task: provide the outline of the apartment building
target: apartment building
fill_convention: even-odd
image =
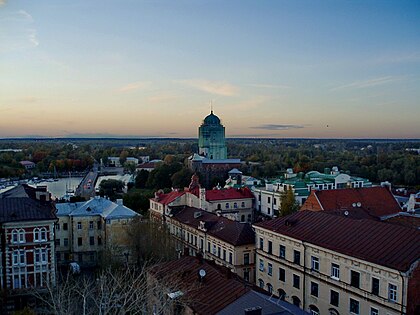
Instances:
[[[185,206],[198,208],[209,212],[216,213],[235,221],[246,222],[252,222],[254,218],[254,196],[249,188],[235,188],[207,190],[199,185],[198,180],[198,176],[194,175],[189,188],[182,191],[175,190],[166,194],[161,191],[155,193],[155,197],[150,199],[150,215],[153,220],[162,220],[165,214],[167,214],[169,207],[176,206]]]
[[[49,284],[55,284],[56,278],[56,269],[54,237],[54,225],[57,220],[55,213],[55,208],[45,186],[36,188],[25,185],[20,185],[0,195],[0,293],[0,313],[13,310],[26,305],[27,294],[25,294],[25,289],[34,288],[42,288]]]
[[[307,173],[294,173],[292,169],[288,169],[284,175],[272,181],[267,183],[262,187],[253,187],[252,190],[256,199],[256,210],[266,216],[273,217],[277,215],[281,212],[281,203],[280,199],[282,194],[287,190],[292,189],[296,200],[299,205],[303,205],[313,190],[331,190],[347,188],[371,187],[372,183],[368,180],[363,178],[353,176],[339,171],[338,167],[333,167],[332,169],[326,168],[323,173],[316,171],[311,171]]]
[[[255,234],[250,224],[233,221],[221,216],[196,208],[182,206],[171,208],[169,214],[166,219],[166,222],[172,235],[177,241],[178,251],[183,252],[186,247],[191,255],[201,254],[205,259],[214,261],[218,264],[226,267],[247,281],[254,282],[255,264],[254,260],[255,242]]]
[[[420,230],[399,225],[386,223],[369,219],[353,219],[324,212],[300,211],[292,215],[255,224],[256,240],[256,283],[262,288],[314,314],[390,315],[403,314],[411,315],[419,314],[420,306],[419,292],[420,270]]]
[[[100,258],[100,254],[103,250],[108,249],[112,250],[116,257],[121,256],[128,251],[128,242],[126,232],[129,221],[139,215],[134,211],[122,205],[122,200],[118,200],[113,202],[105,198],[96,197],[88,201],[72,203],[60,203],[56,205],[57,209],[57,216],[59,220],[56,226],[56,257],[59,264],[66,264],[72,261],[76,262],[83,267],[95,266]]]

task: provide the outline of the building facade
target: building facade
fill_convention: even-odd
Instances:
[[[292,189],[296,200],[299,205],[303,205],[313,190],[330,190],[348,188],[372,187],[372,183],[366,179],[353,176],[340,172],[336,166],[331,169],[326,168],[323,173],[312,171],[305,174],[301,173],[294,173],[292,169],[288,169],[284,175],[277,179],[267,183],[262,187],[257,186],[252,188],[254,194],[256,198],[256,210],[266,216],[272,217],[278,215],[281,211],[280,197],[287,190]]]
[[[255,266],[254,260],[255,242],[255,234],[250,224],[233,221],[209,212],[204,211],[200,209],[189,207],[172,207],[166,219],[166,223],[172,236],[177,240],[177,249],[182,253],[186,247],[191,255],[195,255],[200,254],[204,258],[215,262],[220,265],[225,266],[248,282],[254,282]]]
[[[46,187],[34,188],[23,184],[0,195],[0,289],[3,293],[0,297],[0,313],[24,307],[26,303],[25,289],[40,288],[50,285],[54,285],[56,281],[56,270],[54,234],[54,226],[57,219],[55,215],[55,208]]]
[[[199,128],[199,154],[209,159],[227,159],[227,150],[225,140],[225,127],[221,123],[219,118],[211,111],[210,115],[206,116],[202,124]]]
[[[314,314],[364,314],[373,315],[384,314],[395,315],[400,314],[415,315],[420,310],[419,295],[420,265],[420,230],[366,219],[357,220],[323,212],[300,211],[290,216],[263,222],[254,225],[256,233],[256,283],[262,288]]]
[[[139,215],[137,213],[123,205],[121,200],[114,202],[104,198],[96,197],[86,202],[68,203],[61,203],[56,205],[57,209],[57,216],[59,220],[56,226],[56,252],[57,262],[62,265],[66,265],[70,262],[76,262],[83,267],[87,267],[96,266],[101,258],[101,253],[108,248],[118,258],[123,259],[124,253],[128,253],[128,241],[126,232],[130,221]]]

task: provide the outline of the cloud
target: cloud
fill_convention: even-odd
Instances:
[[[191,87],[208,93],[213,94],[224,96],[234,96],[238,94],[239,88],[231,84],[224,82],[193,79],[191,80],[185,80],[175,81],[189,87]]]
[[[137,81],[139,82],[135,82],[131,83],[119,88],[118,91],[121,92],[127,92],[135,90],[143,89],[147,88],[151,86],[151,82],[149,81]]]
[[[22,10],[17,11],[13,12],[3,15],[1,19],[4,29],[8,30],[7,32],[3,32],[0,41],[0,52],[7,51],[11,51],[24,49],[37,47],[40,43],[38,38],[36,29],[33,27],[34,21],[33,17],[26,11]],[[0,5],[5,4],[4,0]]]
[[[6,0],[0,0],[0,6],[4,5],[6,2]]]
[[[274,130],[278,131],[282,130],[299,129],[304,128],[304,126],[302,125],[284,124],[263,124],[257,126],[251,127],[249,128],[255,129],[270,130]]]
[[[277,89],[289,89],[292,87],[285,85],[279,85],[263,84],[249,84],[249,86],[260,88]]]
[[[150,96],[148,99],[149,102],[158,104],[159,103],[165,103],[174,101],[180,98],[179,97],[179,96],[172,95],[168,95],[162,94],[164,95],[160,95]]]
[[[368,80],[358,81],[353,82],[349,84],[343,85],[330,89],[330,91],[335,91],[345,89],[356,89],[372,87],[381,85],[401,80],[402,79],[401,77],[393,76],[383,76],[385,77],[381,77]]]

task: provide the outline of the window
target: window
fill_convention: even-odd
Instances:
[[[264,262],[261,258],[259,261],[259,269],[260,271],[264,271]]]
[[[267,202],[270,203],[271,203],[271,197],[269,195],[267,198]]]
[[[211,252],[211,246],[209,241],[207,245],[208,245],[207,248],[208,246],[207,251],[210,252]]]
[[[313,315],[319,315],[320,313],[319,314],[319,309],[315,306],[314,305],[310,305],[309,307],[310,311],[310,314]]]
[[[245,208],[245,202],[241,202],[241,208]]]
[[[102,228],[102,223],[99,219],[99,221],[97,221],[97,230],[101,230]]]
[[[101,246],[102,244],[102,237],[100,236],[98,236],[97,240],[98,246]]]
[[[24,243],[25,241],[25,230],[22,229],[18,230],[16,230],[16,229],[12,231],[12,243]]]
[[[217,245],[213,244],[213,255],[216,255],[217,251],[216,246]]]
[[[271,209],[269,206],[267,209],[267,214],[270,215],[271,213]]]
[[[41,228],[40,231],[40,240],[42,241],[46,241],[47,239],[47,232],[45,228]]]
[[[272,264],[270,263],[268,263],[268,275],[271,276],[272,276]]]
[[[268,254],[272,254],[272,241],[268,241]]]
[[[229,256],[229,263],[232,264],[233,262],[233,255],[230,251]]]
[[[237,203],[235,201],[233,205],[234,209],[237,209],[238,207]]]
[[[271,284],[267,284],[267,289],[269,294],[272,294],[273,290],[273,288]]]
[[[249,265],[250,261],[250,258],[249,253],[245,253],[244,256],[244,265]]]
[[[245,269],[244,272],[244,276],[243,276],[245,281],[249,281],[249,277],[250,273],[249,269]]]
[[[60,223],[56,223],[55,228],[56,226],[56,230],[60,230]]]
[[[68,223],[63,223],[63,230],[68,230]]]
[[[312,256],[311,257],[311,269],[315,271],[319,271],[319,258]]]
[[[331,266],[331,278],[336,279],[334,280],[339,280],[340,276],[340,268],[338,264],[332,263]]]
[[[311,295],[317,297],[318,297],[319,286],[318,283],[312,282],[311,283]]]
[[[359,301],[357,301],[353,299],[350,298],[350,313],[352,314],[356,314],[358,315],[359,313]]]
[[[81,222],[77,222],[77,229],[80,230],[82,229],[82,223]]]
[[[330,293],[330,304],[334,306],[339,306],[339,293],[333,290],[331,290]]]
[[[275,198],[273,198],[273,204],[276,205],[277,203],[277,199]]]
[[[294,263],[300,265],[300,251],[294,250]]]
[[[90,235],[89,242],[91,246],[95,245],[94,238],[95,237],[91,236]]]
[[[279,248],[279,257],[285,259],[285,254],[286,256],[285,252],[286,250],[284,245],[280,245]]]
[[[388,287],[388,297],[390,301],[395,302],[397,301],[397,286],[392,284],[389,284]]]
[[[229,209],[229,203],[226,203],[225,206],[226,209]]]
[[[263,250],[264,245],[264,241],[263,238],[260,237],[259,242],[259,249],[262,250]]]
[[[285,269],[281,268],[279,268],[279,280],[283,282],[285,282]]]
[[[61,242],[59,238],[58,238],[56,239],[55,240],[55,246],[60,246],[61,244]]]
[[[19,232],[17,230],[13,230],[12,233],[12,243],[16,243],[18,242],[18,238]]]
[[[376,308],[371,307],[370,311],[370,315],[379,315],[379,313],[378,309],[374,309]]]
[[[47,250],[45,249],[35,249],[35,263],[47,263]]]
[[[359,288],[360,286],[360,273],[355,271],[351,271],[351,281],[350,285],[354,287]]]
[[[264,288],[264,281],[261,279],[259,279],[259,286],[260,288]]]
[[[14,251],[13,252],[13,265],[24,265],[25,263],[25,251],[23,250],[16,250]]]
[[[379,279],[375,278],[372,278],[372,286],[371,290],[372,294],[377,295],[379,295]]]
[[[223,260],[226,260],[226,249],[223,249]]]
[[[64,238],[63,243],[64,246],[68,246],[68,238]]]
[[[200,239],[200,249],[203,250],[204,246],[204,240],[202,239]]]
[[[79,237],[78,240],[78,246],[82,246],[82,237]]]
[[[293,287],[298,288],[296,289],[300,289],[300,277],[297,275],[293,274]]]
[[[217,248],[217,255],[220,259],[221,257],[221,248],[219,245]]]
[[[91,231],[94,227],[94,225],[93,221],[89,221],[89,228]]]

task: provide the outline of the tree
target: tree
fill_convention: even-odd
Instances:
[[[293,213],[299,210],[299,205],[296,200],[294,194],[293,189],[289,188],[291,189],[286,189],[281,195],[280,200],[281,206],[281,210],[280,214],[281,216],[285,216]]]
[[[163,224],[150,221],[143,221],[139,218],[135,218],[130,223],[127,234],[131,243],[130,245],[132,254],[134,255],[138,265],[142,265],[145,262],[154,262],[170,260],[177,258],[177,253],[174,239],[170,234],[168,228]]]
[[[125,185],[122,181],[113,179],[110,179],[101,181],[99,186],[100,188],[100,195],[109,197],[111,200],[115,200],[117,196],[117,195],[122,193],[125,186]]]
[[[146,183],[149,177],[149,171],[142,169],[137,175],[135,179],[135,187],[138,188],[144,188],[146,187]]]
[[[173,174],[171,178],[172,183],[172,187],[179,188],[188,187],[189,183],[190,183],[193,172],[187,167],[183,167],[181,170]]]

